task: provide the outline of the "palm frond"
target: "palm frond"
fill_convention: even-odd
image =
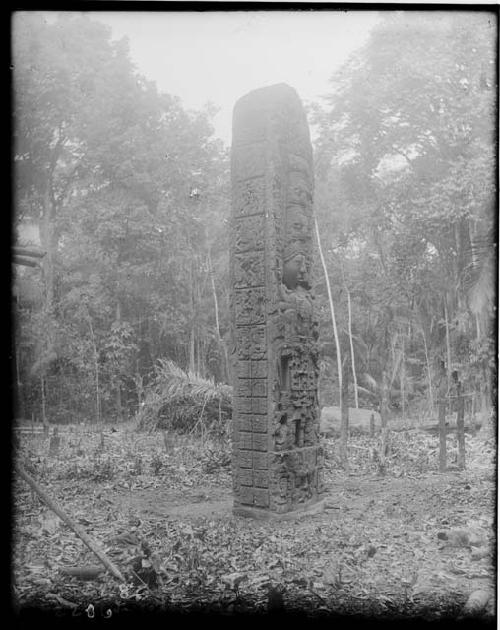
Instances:
[[[166,425],[176,428],[191,429],[196,426],[204,419],[212,422],[227,421],[231,414],[232,387],[222,383],[216,383],[211,379],[207,379],[196,373],[184,370],[172,361],[161,359],[157,362],[155,378],[151,386],[147,389],[143,405],[137,413],[138,427]]]

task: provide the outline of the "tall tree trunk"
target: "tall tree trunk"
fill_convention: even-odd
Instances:
[[[203,348],[203,344],[202,339],[198,338],[196,346],[197,350],[197,374],[201,376],[205,375],[204,363],[203,359],[204,353]]]
[[[41,406],[42,418],[42,422],[45,428],[47,426],[46,409],[45,386],[45,379],[43,375],[43,373],[40,377],[41,395]]]
[[[456,390],[457,394],[457,431],[458,451],[457,464],[459,469],[465,469],[465,443],[464,420],[465,411],[464,406],[464,398],[462,394],[462,389],[461,382],[458,381]]]
[[[54,224],[55,216],[55,209],[51,201],[50,186],[48,182],[46,188],[43,198],[43,212],[40,219],[39,228],[40,243],[46,254],[42,261],[42,265],[45,293],[45,307],[49,312],[52,309],[54,297],[54,260],[56,244]]]
[[[481,337],[481,333],[480,320],[479,316],[476,312],[474,315],[474,316],[476,328],[476,340],[479,341]]]
[[[140,374],[139,369],[139,363],[137,360],[136,367],[136,371],[133,378],[136,389],[136,392],[138,404],[138,411],[141,407],[141,403],[143,402],[144,394],[144,377]]]
[[[445,420],[446,412],[446,399],[440,398],[438,405],[439,436],[439,468],[440,472],[446,472],[446,424]]]
[[[355,365],[355,358],[353,342],[352,331],[352,323],[351,302],[350,293],[345,284],[347,294],[348,316],[348,329],[350,346],[351,358],[353,380],[354,392],[355,408],[358,409],[359,407],[358,394],[357,375]]]
[[[120,422],[123,421],[123,415],[122,396],[121,385],[120,374],[115,375],[115,402],[118,418]],[[120,302],[121,301],[117,300],[116,307],[116,319],[117,323],[121,324],[121,307]]]
[[[195,337],[194,326],[192,325],[190,330],[189,349],[189,364],[188,368],[189,372],[194,373],[195,371]]]
[[[449,327],[448,309],[447,308],[446,299],[445,297],[444,304],[445,325],[446,331],[446,337],[447,359],[447,382],[448,394],[451,390],[451,370],[452,366],[451,365],[451,347]]]
[[[406,377],[405,368],[405,338],[403,333],[401,337],[402,341],[402,347],[401,370],[401,391],[402,413],[402,417],[404,423],[406,419],[405,414],[405,381]]]
[[[429,411],[431,418],[433,415],[434,408],[433,395],[433,390],[432,381],[431,368],[429,360],[428,350],[426,340],[425,332],[422,325],[421,331],[423,339],[426,364],[428,380],[429,402]]]
[[[123,421],[123,410],[122,395],[120,379],[118,378],[117,380],[115,392],[115,402],[117,411],[117,415],[119,422]]]
[[[23,385],[21,379],[21,369],[20,365],[21,357],[21,350],[20,343],[16,343],[15,351],[14,358],[15,356],[16,378],[16,390],[17,394],[16,407],[16,413],[18,418],[25,418],[25,411],[24,390]]]
[[[42,308],[46,324],[46,330],[43,338],[38,345],[40,353],[49,356],[54,355],[53,350],[55,342],[53,326],[54,314],[54,260],[57,247],[57,241],[54,222],[55,220],[56,210],[53,200],[51,186],[52,172],[48,171],[47,180],[43,197],[43,210],[39,222],[39,234],[41,246],[46,252],[41,264],[44,292],[44,299]],[[42,406],[42,419],[45,427],[47,427],[45,389],[45,378],[47,371],[47,364],[44,359],[41,366]]]
[[[87,315],[89,327],[90,331],[94,354],[94,361],[95,383],[96,409],[96,423],[100,425],[101,419],[100,389],[99,376],[98,355],[95,337],[94,333],[91,319],[90,314],[87,309]]]
[[[219,320],[219,312],[217,295],[215,283],[215,276],[210,254],[210,250],[207,257],[208,266],[211,284],[213,298],[214,302],[215,324],[216,334],[219,341],[221,340]]]
[[[341,351],[337,328],[334,307],[329,278],[320,240],[319,229],[316,216],[314,218],[315,228],[318,246],[318,249],[324,273],[327,290],[332,321],[333,330],[336,347],[339,388],[339,404],[341,403],[342,397],[342,362]]]
[[[221,335],[220,328],[219,308],[215,282],[215,274],[212,263],[210,252],[210,249],[208,252],[208,265],[214,304],[215,324],[216,336],[221,363],[220,370],[221,381],[228,382],[228,361],[227,350],[225,342]]]
[[[190,270],[190,288],[191,316],[191,324],[189,344],[189,371],[193,373],[196,371],[195,360],[195,304],[194,281],[194,271],[193,267],[194,265],[193,260],[191,257]]]
[[[349,467],[348,456],[348,444],[349,422],[349,405],[348,394],[349,372],[346,359],[343,364],[343,372],[341,395],[340,405],[341,415],[340,438],[340,460],[345,471],[348,471]]]
[[[388,424],[389,402],[389,387],[386,369],[382,372],[381,395],[380,410],[382,434],[381,459],[384,463],[387,452],[388,446],[388,436],[389,428]]]

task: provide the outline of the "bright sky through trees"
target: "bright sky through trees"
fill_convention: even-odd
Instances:
[[[296,88],[304,102],[315,100],[328,91],[328,78],[355,49],[364,43],[372,26],[381,18],[376,11],[240,12],[136,12],[118,11],[91,13],[92,17],[111,26],[113,40],[128,35],[132,58],[141,73],[155,82],[160,90],[180,97],[187,108],[201,108],[208,100],[220,108],[215,120],[216,132],[226,143],[230,143],[232,109],[236,100],[250,90],[273,83],[286,82]]]

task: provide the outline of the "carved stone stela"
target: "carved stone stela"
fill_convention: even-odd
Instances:
[[[231,164],[232,196],[231,281],[231,310],[233,334],[233,465],[234,514],[258,517],[289,516],[297,512],[314,511],[322,507],[323,479],[323,453],[319,443],[319,413],[317,395],[318,368],[317,325],[314,315],[310,278],[313,246],[312,204],[313,186],[312,153],[308,127],[303,107],[295,90],[283,83],[253,91],[240,99],[234,107]]]

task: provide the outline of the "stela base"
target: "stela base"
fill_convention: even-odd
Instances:
[[[240,505],[233,507],[233,515],[236,516],[245,517],[263,520],[271,520],[275,521],[280,520],[289,520],[301,517],[302,516],[315,514],[323,511],[325,503],[325,499],[319,500],[321,501],[314,500],[310,502],[299,504],[295,510],[283,513],[272,512],[264,508],[258,508]]]

